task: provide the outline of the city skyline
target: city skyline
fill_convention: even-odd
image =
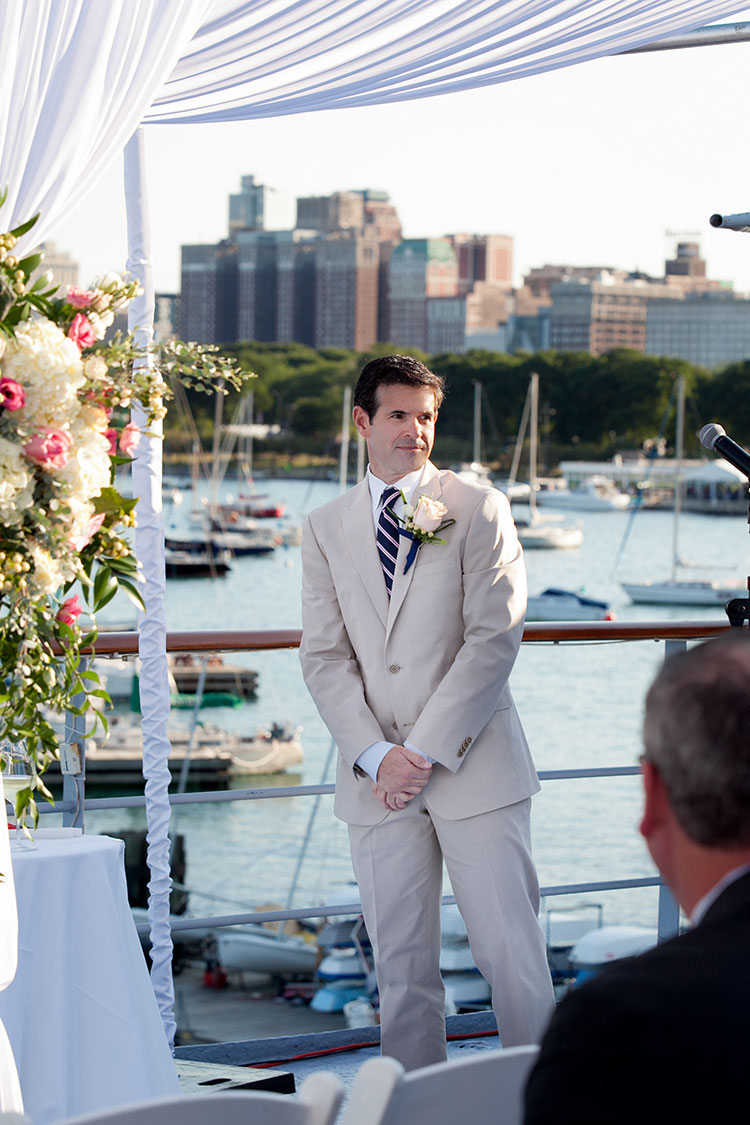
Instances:
[[[146,132],[155,283],[158,291],[178,291],[180,244],[220,241],[228,232],[228,199],[245,173],[294,197],[365,188],[387,191],[398,211],[406,238],[437,237],[458,231],[508,234],[515,240],[515,284],[531,269],[547,263],[608,266],[660,275],[675,246],[665,231],[696,234],[711,277],[731,281],[739,292],[750,292],[750,238],[710,227],[709,214],[750,210],[750,159],[738,131],[747,45],[735,45],[604,59],[522,81],[401,105],[337,111],[227,125],[150,127]],[[84,285],[96,272],[125,265],[126,239],[121,159],[50,237],[79,260]]]

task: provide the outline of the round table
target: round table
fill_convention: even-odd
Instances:
[[[123,860],[124,842],[104,836],[37,838],[37,850],[11,852],[18,913],[18,967],[13,982],[0,995],[0,1014],[12,1046],[21,1083],[25,1111],[36,1125],[43,1125],[76,1115],[179,1092],[180,1087],[128,902]]]

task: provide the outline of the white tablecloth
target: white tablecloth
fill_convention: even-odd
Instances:
[[[20,1078],[25,1110],[35,1125],[45,1125],[75,1115],[164,1095],[179,1094],[179,1084],[127,900],[122,841],[102,836],[83,836],[61,839],[39,839],[36,851],[14,852],[13,863],[19,924],[18,966],[14,981],[0,996],[0,1016],[10,1038]]]

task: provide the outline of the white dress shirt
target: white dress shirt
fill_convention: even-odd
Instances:
[[[381,762],[395,743],[384,740],[368,746],[358,757],[356,764],[368,774],[373,781],[377,783],[377,775]],[[372,505],[373,521],[376,532],[382,504],[382,492],[390,486],[375,476],[368,466],[367,479]],[[426,466],[423,467],[408,474],[394,483],[393,487],[398,487],[405,497],[407,502],[411,503],[423,480]],[[405,739],[403,745],[418,754],[431,764],[434,760]],[[403,499],[399,496],[393,504],[394,514],[398,517],[403,517]]]

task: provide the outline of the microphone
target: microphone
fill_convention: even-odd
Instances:
[[[722,426],[716,423],[710,423],[702,427],[699,433],[699,438],[703,446],[716,451],[731,464],[750,479],[750,454],[742,447],[726,435],[726,432]]]
[[[714,228],[723,228],[741,232],[746,232],[750,231],[750,213],[739,213],[737,214],[727,215],[715,214],[711,215],[709,221]]]

